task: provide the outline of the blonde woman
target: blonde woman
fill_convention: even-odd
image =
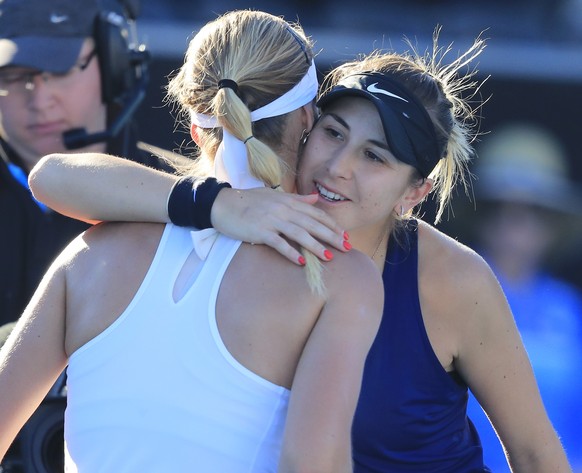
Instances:
[[[380,274],[368,257],[358,251],[336,256],[323,273],[307,259],[297,267],[266,246],[245,244],[210,230],[194,232],[173,225],[116,223],[99,225],[80,236],[57,258],[0,353],[0,458],[60,373],[67,366],[67,409],[65,421],[66,470],[84,472],[241,472],[352,471],[350,432],[365,360],[381,319],[383,296]],[[192,134],[202,149],[199,163],[220,169],[225,178],[253,185],[279,186],[288,192],[295,191],[294,172],[301,132],[312,127],[317,81],[311,46],[301,29],[264,12],[231,12],[206,25],[192,40],[182,69],[170,83],[170,93],[192,118]],[[232,161],[239,153],[248,154],[248,160]]]

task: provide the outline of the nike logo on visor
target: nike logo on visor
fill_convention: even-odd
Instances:
[[[382,89],[376,87],[378,83],[376,82],[377,83],[372,84],[367,87],[367,91],[373,93],[379,94],[383,94],[391,97],[399,99],[405,102],[409,101],[397,95]]]
[[[51,23],[56,24],[58,24],[68,20],[70,18],[66,15],[61,15],[54,13],[52,15],[51,13],[50,19]]]

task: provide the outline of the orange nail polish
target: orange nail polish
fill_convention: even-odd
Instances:
[[[352,249],[352,245],[347,241],[345,241],[344,240],[343,245],[346,250],[350,250]]]
[[[333,255],[332,252],[326,249],[324,252],[324,255],[325,257],[328,261],[333,259]]]
[[[305,260],[304,256],[299,256],[298,259],[298,263],[302,266],[304,266],[306,264],[306,260]]]

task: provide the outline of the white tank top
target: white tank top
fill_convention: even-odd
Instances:
[[[68,395],[65,421],[66,471],[84,473],[155,473],[201,472],[205,473],[276,472],[290,391],[258,376],[241,365],[228,352],[219,335],[215,314],[216,298],[225,271],[241,243],[220,235],[216,240],[194,284],[177,303],[171,295],[175,281],[193,247],[190,230],[167,225],[152,263],[136,295],[122,315],[106,330],[78,350],[70,357],[68,371]]]

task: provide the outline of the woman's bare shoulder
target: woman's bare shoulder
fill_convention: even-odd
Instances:
[[[421,293],[430,307],[444,307],[443,311],[455,318],[474,310],[477,306],[484,310],[493,303],[502,303],[504,297],[497,279],[489,265],[477,252],[440,231],[425,223],[419,223],[419,281]]]
[[[492,277],[491,269],[484,259],[474,250],[425,222],[419,221],[419,266],[422,271],[441,276],[438,280],[454,283],[462,281],[467,277],[470,282],[479,283],[484,278],[486,280]]]
[[[67,303],[67,330],[66,339],[67,353],[71,353],[105,329],[124,311],[141,285],[154,257],[164,228],[163,224],[121,223],[104,223],[93,227],[77,238],[71,245],[69,259],[66,269]]]
[[[323,272],[328,298],[333,298],[335,303],[349,305],[353,307],[360,307],[371,315],[377,316],[381,315],[384,299],[384,289],[381,272],[370,257],[356,250],[345,253],[337,252],[332,261],[324,263]]]
[[[68,266],[67,271],[69,280],[93,278],[94,282],[115,279],[115,272],[128,273],[140,273],[142,269],[149,267],[158,245],[164,229],[164,224],[113,222],[115,223],[104,223],[96,225],[77,237],[68,248]]]

